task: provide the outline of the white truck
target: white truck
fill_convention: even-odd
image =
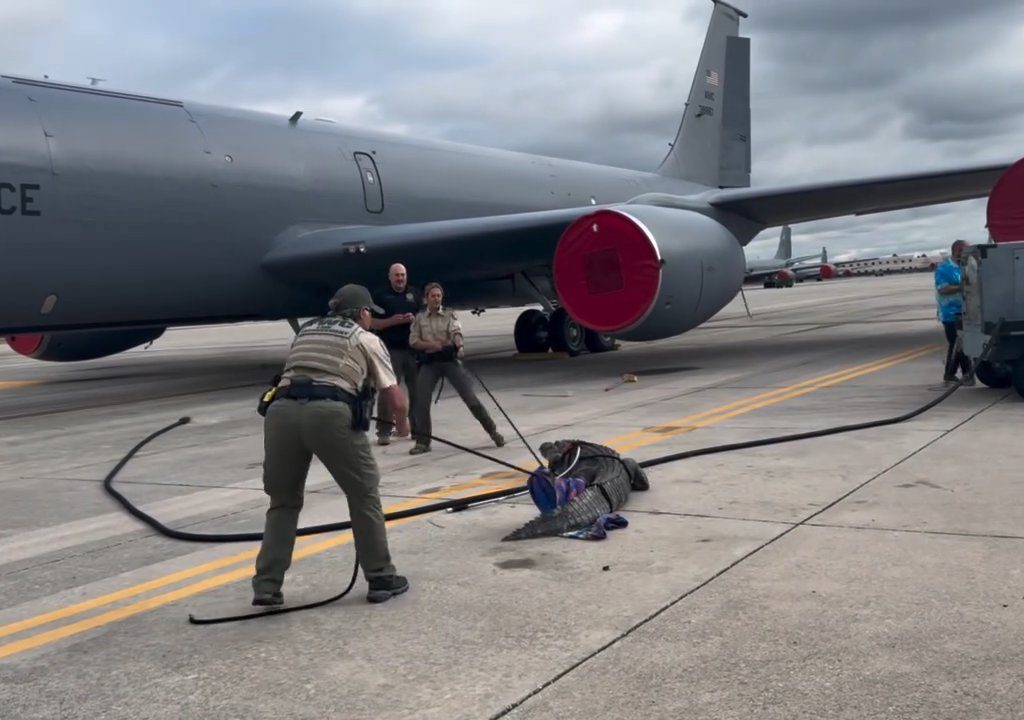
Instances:
[[[962,345],[964,353],[971,359],[977,379],[989,387],[1006,388],[1011,386],[1024,398],[1024,241],[986,244],[971,247],[961,258],[963,290]]]

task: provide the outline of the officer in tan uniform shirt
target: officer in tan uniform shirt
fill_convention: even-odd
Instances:
[[[409,589],[408,579],[397,574],[391,560],[379,492],[379,473],[367,436],[370,403],[361,404],[356,395],[372,384],[391,405],[396,417],[407,412],[406,401],[398,386],[388,353],[379,338],[368,331],[373,312],[381,312],[364,286],[347,285],[339,289],[329,303],[331,314],[306,322],[298,332],[287,357],[275,397],[265,414],[264,490],[270,498],[263,538],[252,581],[254,605],[282,605],[281,587],[291,562],[309,465],[314,455],[322,462],[347,497],[356,551],[369,588],[367,600],[380,603]]]
[[[474,416],[498,447],[504,446],[505,440],[497,431],[495,423],[472,389],[471,379],[459,361],[464,356],[462,329],[455,312],[442,306],[443,290],[439,283],[428,283],[425,288],[426,309],[417,314],[410,328],[410,346],[421,354],[413,406],[413,431],[416,444],[410,451],[410,455],[430,452],[431,419],[430,415],[431,397],[439,380],[443,377],[449,381]]]

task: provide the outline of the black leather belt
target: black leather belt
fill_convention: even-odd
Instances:
[[[314,400],[331,400],[345,402],[351,404],[355,403],[357,399],[355,395],[335,386],[326,384],[293,384],[282,387],[278,390],[278,397],[282,398]]]

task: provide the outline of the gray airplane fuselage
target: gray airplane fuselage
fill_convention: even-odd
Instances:
[[[157,326],[310,316],[322,312],[322,297],[301,284],[273,276],[260,264],[282,231],[299,223],[384,225],[496,215],[625,201],[649,191],[689,195],[709,188],[657,174],[444,142],[415,140],[385,133],[349,130],[323,120],[280,116],[44,82],[5,78],[0,81],[0,249],[4,270],[0,291],[0,335],[91,327]],[[465,285],[458,299],[462,305],[526,304],[530,298],[508,296],[506,285]],[[350,281],[379,287],[389,269],[384,264],[366,278],[367,269],[337,277],[337,286]]]

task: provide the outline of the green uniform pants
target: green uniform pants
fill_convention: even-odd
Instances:
[[[344,493],[348,503],[356,550],[365,579],[394,574],[395,568],[391,562],[379,492],[379,472],[365,432],[351,430],[351,407],[340,401],[279,399],[273,402],[265,416],[264,435],[265,454],[263,480],[264,490],[270,499],[261,549],[256,560],[256,571],[251,583],[255,593],[272,593],[280,590],[286,570],[290,567],[309,466],[314,455],[322,462]]]
[[[433,392],[442,376],[449,381],[473,415],[489,435],[493,435],[497,429],[493,420],[474,392],[471,378],[459,362],[435,362],[421,365],[418,372],[413,412],[415,423],[412,435],[418,444],[429,446],[431,442],[432,428],[430,413]]]

